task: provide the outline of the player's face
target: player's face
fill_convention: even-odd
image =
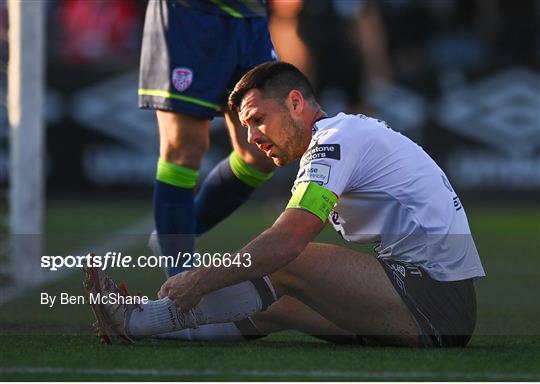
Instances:
[[[270,98],[264,98],[259,90],[253,89],[246,93],[240,106],[239,116],[241,124],[248,129],[248,139],[249,143],[256,144],[261,151],[265,152],[266,156],[272,158],[276,165],[282,166],[300,158],[305,150],[302,145],[302,128],[300,124],[293,119],[287,107]]]

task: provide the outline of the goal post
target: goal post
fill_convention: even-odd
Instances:
[[[44,133],[45,45],[45,1],[7,0],[9,26],[8,35],[9,53],[7,77],[8,88],[7,103],[10,129],[9,144],[10,162],[8,203],[9,215],[9,228],[11,235],[11,263],[16,265],[15,281],[31,280],[35,282],[44,274],[40,271],[39,258],[42,252],[44,203],[44,170],[45,164]]]

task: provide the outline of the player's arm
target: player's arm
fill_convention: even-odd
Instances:
[[[232,268],[202,268],[194,272],[200,275],[200,283],[203,294],[226,286],[269,274],[281,268],[289,263],[302,252],[307,245],[323,228],[324,224],[318,217],[307,211],[300,209],[286,209],[279,217],[274,224],[239,251],[240,255],[249,254],[251,267]]]
[[[305,248],[310,241],[323,229],[329,213],[337,201],[335,194],[327,189],[313,182],[305,182],[298,185],[286,209],[279,217],[273,225],[239,251],[241,255],[247,253],[251,255],[251,266],[247,268],[201,268],[195,271],[197,282],[200,286],[203,294],[226,286],[269,274],[281,268],[296,258]]]
[[[183,287],[192,286],[194,299],[214,290],[244,281],[270,274],[294,260],[304,249],[307,245],[324,227],[328,214],[335,204],[337,197],[330,191],[314,183],[299,183],[286,209],[279,217],[274,224],[239,251],[240,255],[247,254],[251,255],[249,267],[233,268],[199,268],[191,272],[185,273],[181,279]],[[175,290],[179,288],[170,285],[175,283],[174,276],[165,283],[159,293],[160,297],[166,296],[170,287]],[[185,302],[183,308],[195,303]]]

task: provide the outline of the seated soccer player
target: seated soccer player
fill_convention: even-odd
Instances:
[[[280,167],[300,158],[300,167],[289,203],[275,223],[238,252],[251,254],[249,265],[237,268],[202,267],[169,278],[159,289],[158,300],[142,305],[93,305],[101,335],[110,342],[131,342],[146,337],[184,329],[196,330],[208,324],[229,324],[251,318],[250,325],[261,333],[287,328],[300,328],[310,334],[336,335],[345,339],[360,335],[363,341],[385,345],[436,347],[466,346],[470,339],[476,323],[476,299],[473,280],[485,274],[468,225],[465,211],[444,173],[420,147],[382,122],[362,115],[339,114],[328,118],[314,98],[311,86],[303,74],[290,64],[272,62],[259,65],[242,77],[229,97],[230,108],[237,112],[251,142],[255,144]],[[329,220],[345,241],[361,243],[378,243],[376,257],[341,246],[311,242]],[[87,271],[86,286],[88,292],[114,292],[119,289],[101,270],[91,267]]]

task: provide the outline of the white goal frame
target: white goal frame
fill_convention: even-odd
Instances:
[[[43,238],[45,145],[44,113],[45,73],[45,13],[46,1],[7,0],[9,27],[8,33],[9,53],[7,76],[8,89],[7,102],[8,116],[10,128],[9,141],[10,160],[9,165],[9,191],[8,195],[9,229],[12,236],[10,255],[12,264],[16,264],[15,282],[38,281],[43,274],[39,262],[42,251]]]

